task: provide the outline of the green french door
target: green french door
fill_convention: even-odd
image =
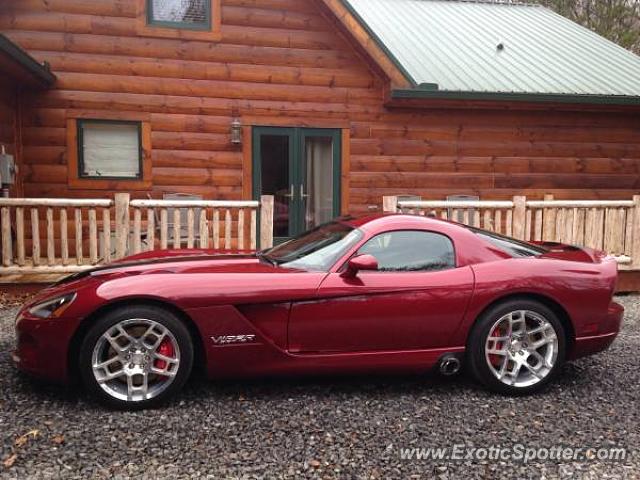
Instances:
[[[253,190],[255,198],[265,195],[274,195],[274,242],[281,242],[304,231],[331,220],[340,215],[341,141],[341,131],[337,129],[321,129],[270,127],[253,127]]]

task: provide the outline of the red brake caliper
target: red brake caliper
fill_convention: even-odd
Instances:
[[[492,365],[496,367],[501,366],[502,360],[501,356],[496,354],[489,354],[489,359]],[[503,335],[500,330],[500,326],[497,326],[490,335],[490,337],[499,337]],[[498,350],[503,347],[503,341],[499,341],[495,342],[494,349]]]
[[[170,339],[165,338],[157,349],[157,353],[170,358],[174,358],[175,351],[172,343]],[[154,367],[160,370],[164,370],[167,366],[167,362],[165,360],[157,359],[154,362]]]

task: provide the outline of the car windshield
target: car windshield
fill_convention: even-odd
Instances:
[[[472,227],[467,227],[477,235],[513,257],[529,257],[541,255],[547,252],[548,250],[540,246],[536,245],[484,230]]]
[[[363,235],[361,231],[350,226],[339,222],[332,222],[317,227],[271,249],[261,252],[261,256],[272,262],[282,266],[312,271],[328,271],[341,256],[361,239]]]

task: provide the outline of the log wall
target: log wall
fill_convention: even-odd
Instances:
[[[16,104],[16,89],[13,85],[0,77],[0,145],[4,145],[7,153],[15,155],[16,151],[16,117],[17,113]]]
[[[229,130],[233,115],[238,112],[245,124],[350,127],[349,207],[352,213],[363,213],[371,206],[381,207],[383,195],[413,194],[428,199],[442,199],[449,194],[470,194],[489,199],[505,199],[517,194],[540,199],[546,192],[558,198],[628,199],[640,189],[640,115],[629,113],[494,110],[384,108],[385,81],[341,33],[316,0],[223,0],[221,41],[211,42],[139,36],[135,0],[8,0],[0,14],[0,30],[38,59],[49,62],[59,81],[50,92],[33,94],[26,99],[23,124],[25,196],[105,197],[105,191],[68,187],[66,120],[77,115],[110,116],[148,115],[152,140],[152,196],[161,197],[163,192],[197,193],[208,199],[239,200],[246,196],[248,176],[243,174],[243,150],[230,144]],[[146,196],[148,190],[133,191],[134,198]]]

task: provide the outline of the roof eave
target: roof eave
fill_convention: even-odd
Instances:
[[[582,105],[609,106],[640,106],[640,96],[606,95],[578,94],[539,93],[517,92],[485,92],[463,91],[430,90],[410,89],[393,89],[391,93],[391,100],[413,99],[432,100],[468,101],[491,102],[507,102]]]
[[[12,42],[4,35],[0,34],[0,54],[5,56],[14,63],[32,80],[35,85],[45,88],[51,87],[55,83],[56,79],[55,75],[51,73],[48,68],[36,60],[18,46]]]

